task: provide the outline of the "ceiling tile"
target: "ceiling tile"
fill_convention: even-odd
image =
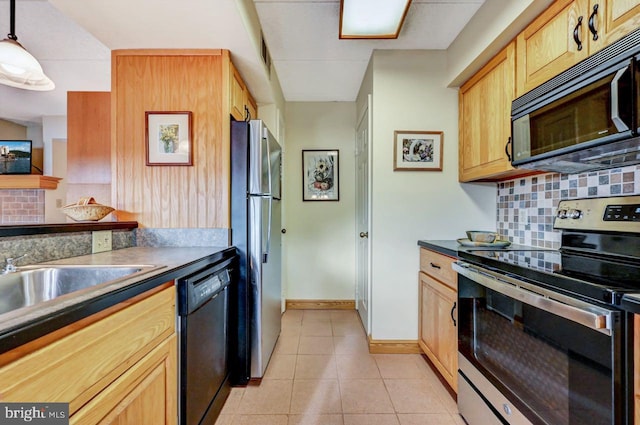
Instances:
[[[364,74],[368,65],[368,61],[331,61],[327,62],[307,61],[286,61],[273,63],[278,70],[278,75],[287,101],[353,101],[356,97]]]

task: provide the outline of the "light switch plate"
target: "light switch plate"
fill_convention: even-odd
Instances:
[[[92,253],[96,253],[108,251],[112,250],[112,230],[106,230],[104,231],[92,231]]]

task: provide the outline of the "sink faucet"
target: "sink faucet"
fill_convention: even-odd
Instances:
[[[15,272],[19,269],[15,266],[14,262],[27,256],[27,254],[24,254],[16,258],[8,257],[5,259],[5,265],[1,272],[1,274],[6,274]]]

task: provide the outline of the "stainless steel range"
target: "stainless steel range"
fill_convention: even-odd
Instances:
[[[460,260],[453,265],[459,276],[458,288],[459,328],[459,359],[458,404],[460,413],[470,425],[505,424],[632,424],[633,364],[633,311],[640,311],[640,271],[640,196],[560,201],[554,227],[563,231],[560,250],[480,250],[460,252]]]

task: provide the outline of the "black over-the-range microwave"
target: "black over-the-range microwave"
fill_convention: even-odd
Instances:
[[[564,173],[577,173],[636,164],[640,163],[640,28],[513,101],[512,106],[512,126],[511,155],[512,165],[521,168]]]

